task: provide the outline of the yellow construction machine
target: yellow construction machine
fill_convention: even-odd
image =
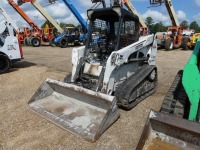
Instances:
[[[200,37],[200,33],[194,33],[191,37],[187,37],[189,36],[183,38],[182,40],[182,44],[181,47],[185,50],[190,49],[194,49],[195,46],[197,41]]]

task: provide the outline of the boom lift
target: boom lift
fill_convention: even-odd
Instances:
[[[80,14],[73,5],[70,0],[63,0],[63,1],[65,4],[67,6],[77,19],[81,25],[83,29],[81,30],[83,30],[83,34],[80,34],[80,31],[77,29],[73,29],[76,31],[70,31],[70,30],[66,28],[66,30],[61,34],[55,37],[52,44],[58,45],[63,48],[67,47],[69,43],[79,44],[79,42],[84,42],[85,44],[84,40],[85,42],[85,38],[87,31],[87,24],[85,20],[84,20]],[[57,0],[49,0],[49,3],[53,3]]]
[[[167,32],[165,33],[160,33],[160,32],[156,34],[157,36],[158,41],[158,45],[164,46],[166,50],[172,50],[174,48],[179,48],[181,46],[183,37],[183,32],[184,28],[181,26],[179,26],[179,23],[175,12],[171,0],[150,0],[150,4],[154,6],[160,4],[164,3],[166,7],[169,14],[170,18],[172,22],[172,26],[169,26]]]
[[[131,109],[141,101],[155,91],[157,79],[157,69],[155,65],[157,50],[157,44],[154,35],[149,35],[140,37],[139,32],[139,20],[138,16],[114,3],[114,5],[110,5],[110,7],[89,9],[87,15],[90,22],[86,40],[86,45],[78,48],[73,48],[72,53],[72,72],[65,77],[64,81],[65,83],[51,79],[47,79],[33,96],[28,103],[29,107],[34,111],[65,129],[71,132],[81,136],[87,140],[95,142],[104,131],[118,119],[119,115],[118,106],[125,109]],[[99,41],[95,43],[91,36],[96,29],[101,29]]]
[[[53,30],[51,28],[47,29],[48,31],[48,33],[45,33],[43,32],[47,30],[45,29],[41,29],[28,17],[25,13],[14,1],[15,0],[8,0],[8,3],[21,15],[24,19],[33,29],[33,31],[29,37],[25,39],[25,43],[28,45],[32,45],[34,47],[38,47],[42,44],[46,45],[49,44],[50,39],[52,39],[54,35],[53,34]]]
[[[44,10],[38,2],[35,1],[37,0],[18,0],[18,5],[20,6],[24,3],[31,2],[32,5],[43,15],[46,19],[47,20],[56,28],[58,32],[62,33],[63,31],[63,29],[58,25],[60,24],[57,24],[53,18]]]
[[[11,25],[13,24],[8,21],[4,21],[0,22],[0,74],[8,71],[12,65],[14,63],[23,59],[23,56],[21,44],[19,43],[18,39],[15,35],[14,31],[14,27]]]

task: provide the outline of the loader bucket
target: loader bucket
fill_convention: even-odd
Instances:
[[[137,145],[136,150],[200,150],[200,124],[195,122],[193,122],[180,118],[179,118],[162,113],[153,111],[151,111],[149,115],[148,119],[143,130],[143,132]]]
[[[28,103],[30,109],[54,123],[66,130],[70,131],[72,133],[79,135],[88,141],[95,142],[106,129],[119,118],[119,111],[117,106],[115,97],[107,95],[102,93],[96,92],[74,85],[65,83],[55,80],[50,79],[46,79],[46,80],[32,97]]]

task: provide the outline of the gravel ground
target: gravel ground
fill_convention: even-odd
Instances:
[[[53,124],[34,113],[28,109],[27,103],[33,94],[47,77],[58,80],[62,80],[71,69],[70,61],[71,61],[71,48],[63,49],[59,48],[43,47],[36,48],[28,47],[24,47],[24,55],[25,59],[21,62],[15,64],[10,72],[0,75],[0,149],[10,150],[11,149],[21,150],[34,149],[45,149],[52,150],[50,149],[71,150],[123,150],[134,149],[140,136],[150,109],[159,110],[165,95],[175,76],[179,69],[182,69],[184,65],[187,61],[192,51],[180,51],[182,50],[167,51],[159,50],[157,55],[158,77],[158,83],[157,92],[140,103],[133,109],[129,111],[120,110],[120,117],[100,138],[97,142],[93,143],[88,142],[79,137],[68,132]]]

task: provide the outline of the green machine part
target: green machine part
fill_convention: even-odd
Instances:
[[[196,45],[190,58],[188,62],[184,67],[182,82],[185,90],[189,98],[190,103],[189,120],[196,121],[200,121],[198,117],[199,106],[200,96],[200,77],[199,66],[200,44],[200,39],[198,39]]]

